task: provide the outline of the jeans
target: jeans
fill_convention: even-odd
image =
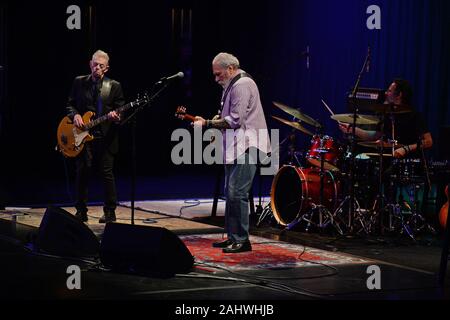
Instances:
[[[225,164],[225,193],[226,197],[225,216],[225,226],[229,240],[238,243],[246,242],[249,238],[249,194],[257,168],[257,164],[249,164],[249,154],[245,153],[242,157],[245,157],[245,164]]]

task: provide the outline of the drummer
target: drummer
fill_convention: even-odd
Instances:
[[[386,97],[385,104],[391,104],[395,106],[400,106],[401,112],[393,112],[394,118],[395,139],[400,146],[395,149],[394,153],[394,157],[399,159],[404,158],[421,158],[419,151],[419,145],[424,149],[430,149],[433,144],[432,136],[427,127],[423,117],[420,112],[413,110],[412,105],[412,90],[408,81],[401,79],[395,79],[385,93]],[[382,137],[382,133],[378,130],[367,130],[357,127],[355,130],[355,134],[359,139],[367,141],[376,141]],[[389,114],[387,114],[384,129],[385,140],[392,138],[392,124],[390,120]],[[340,122],[339,129],[346,134],[352,134],[352,125]]]

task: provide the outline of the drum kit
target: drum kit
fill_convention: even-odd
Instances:
[[[416,233],[426,227],[431,228],[420,213],[417,204],[417,186],[425,183],[423,165],[421,159],[410,159],[394,160],[394,151],[403,145],[394,140],[395,136],[386,141],[361,141],[357,145],[377,151],[351,156],[350,143],[342,143],[323,133],[323,125],[299,110],[275,101],[275,106],[293,117],[292,122],[272,115],[278,121],[311,138],[310,148],[304,157],[306,165],[293,161],[281,167],[272,181],[270,202],[260,216],[257,225],[270,215],[281,226],[289,230],[301,225],[307,233],[311,227],[319,231],[332,230],[343,236],[353,234],[377,235],[386,231],[405,233],[415,240]],[[331,114],[331,118],[339,123],[362,125],[378,125],[388,113],[392,120],[396,114],[412,111],[404,106],[390,105],[373,105],[371,110],[381,115],[343,114],[335,115],[324,101],[322,101]],[[399,187],[401,194],[386,196],[386,182],[392,186]],[[414,192],[409,192],[406,198],[401,195],[403,186],[413,186]],[[347,190],[352,185],[355,193],[352,198]],[[385,170],[382,163],[391,160],[390,166]],[[307,128],[306,125],[314,126],[312,130]],[[351,141],[357,137],[346,137]],[[296,153],[290,147],[291,155]]]

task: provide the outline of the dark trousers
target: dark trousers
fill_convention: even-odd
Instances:
[[[111,153],[108,149],[101,145],[101,143],[95,141],[86,144],[83,151],[76,159],[76,185],[77,201],[75,205],[77,211],[87,212],[88,190],[89,179],[93,168],[97,168],[103,182],[104,194],[104,212],[114,212],[117,206],[117,198],[115,180],[113,169],[115,155]]]

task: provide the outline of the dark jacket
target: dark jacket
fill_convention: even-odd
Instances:
[[[97,112],[97,107],[95,104],[93,90],[93,83],[91,75],[87,75],[83,76],[79,76],[74,79],[67,105],[67,115],[72,119],[76,114],[80,114],[82,116],[88,111]],[[111,86],[110,93],[102,97],[103,110],[102,115],[110,112],[125,104],[122,88],[120,83],[114,80],[104,77],[103,84],[110,82]],[[110,121],[106,121],[92,129],[99,131],[101,137],[102,145],[107,148],[111,153],[118,153],[118,125]]]

